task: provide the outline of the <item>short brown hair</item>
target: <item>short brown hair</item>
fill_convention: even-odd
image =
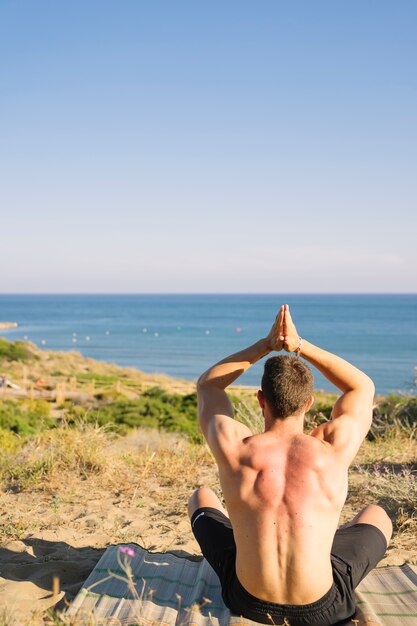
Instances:
[[[280,355],[269,358],[265,363],[261,386],[266,401],[271,411],[274,418],[285,418],[294,415],[300,414],[305,408],[313,392],[314,386],[314,380],[312,371],[304,362],[297,357],[288,355]]]

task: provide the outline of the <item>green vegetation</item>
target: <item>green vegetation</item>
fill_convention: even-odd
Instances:
[[[13,431],[0,429],[0,457],[5,454],[14,453],[18,449],[22,442],[22,439],[15,433]]]
[[[318,394],[308,414],[308,418],[312,426],[316,426],[330,419],[332,410],[338,396],[337,395],[323,394]]]
[[[191,442],[201,442],[202,438],[197,419],[197,399],[195,393],[187,394],[171,393],[159,387],[154,387],[145,391],[138,398],[128,399],[120,393],[111,392],[98,394],[96,403],[89,408],[66,401],[61,407],[63,419],[72,424],[83,422],[106,426],[119,433],[124,433],[133,428],[142,427],[154,428],[186,434]],[[374,409],[374,422],[367,439],[373,441],[402,434],[414,440],[417,430],[417,397],[391,395],[380,400]],[[33,435],[56,426],[56,420],[50,417],[50,404],[45,400],[0,400],[0,431],[10,431],[21,436]],[[237,395],[232,395],[231,400],[236,410],[237,418],[251,426],[258,432],[262,429],[262,420],[253,400],[243,400]],[[329,419],[336,396],[321,394],[306,417],[307,431]],[[113,379],[113,376],[103,376],[86,373],[81,376],[86,380]]]
[[[143,427],[149,427],[184,433],[194,442],[202,441],[197,419],[197,398],[195,393],[186,395],[168,393],[157,386],[144,392],[140,398],[132,400],[125,399],[110,403],[97,410],[93,410],[86,413],[86,420],[101,425],[108,425],[120,432],[125,432],[128,428]]]
[[[76,377],[77,381],[89,381],[89,382],[93,381],[98,383],[107,384],[116,383],[119,379],[119,377],[115,376],[99,374],[91,372],[80,372],[82,373],[77,373]]]
[[[19,435],[27,436],[35,434],[47,429],[55,427],[56,421],[50,417],[50,407],[48,403],[44,401],[26,400],[23,401],[11,400],[0,401],[0,433],[3,431],[10,431]]]
[[[0,362],[5,361],[20,361],[25,362],[35,358],[35,355],[30,351],[25,343],[20,341],[10,342],[3,338],[0,338]]]
[[[417,430],[417,396],[400,396],[395,394],[391,394],[381,399],[376,406],[374,412],[374,420],[373,425],[368,437],[369,439],[373,440],[379,437],[396,436],[400,433],[407,435],[410,438],[415,438]]]
[[[94,408],[90,410],[81,406],[71,405],[67,400],[63,406],[63,417],[66,421],[74,426],[83,422],[105,425],[121,434],[132,428],[143,427],[162,429],[167,431],[185,433],[192,442],[201,442],[201,436],[197,422],[197,401],[196,394],[185,395],[169,393],[157,387],[155,387],[143,393],[141,397],[131,400],[124,398],[108,402],[100,408]],[[40,400],[6,400],[0,401],[0,431],[10,431],[22,436],[34,435],[47,429],[54,428],[57,424],[56,420],[50,417],[50,406],[48,402]]]

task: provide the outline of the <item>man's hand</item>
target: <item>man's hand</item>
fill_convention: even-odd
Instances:
[[[287,305],[282,305],[278,314],[269,333],[266,338],[268,348],[272,351],[278,351],[282,350],[283,346],[284,338],[284,324],[285,306]]]
[[[294,324],[291,317],[288,305],[283,305],[283,345],[284,349],[288,352],[294,352],[298,350],[300,339],[298,333]]]

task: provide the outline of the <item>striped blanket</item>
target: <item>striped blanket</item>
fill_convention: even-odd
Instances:
[[[255,622],[242,617],[232,616],[222,601],[219,581],[213,570],[203,558],[178,556],[173,553],[152,553],[135,544],[127,546],[113,546],[109,547],[87,580],[67,612],[73,625],[93,623],[98,625],[181,626],[255,626]],[[357,614],[342,626],[417,626],[417,568],[409,565],[390,567],[373,570],[360,585],[357,590]]]

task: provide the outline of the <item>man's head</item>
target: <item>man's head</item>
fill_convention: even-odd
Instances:
[[[314,385],[313,375],[311,369],[302,361],[298,357],[287,355],[280,355],[268,359],[265,363],[261,386],[263,398],[268,407],[272,417],[283,419],[290,416],[298,415],[304,412],[308,404],[311,403]]]

